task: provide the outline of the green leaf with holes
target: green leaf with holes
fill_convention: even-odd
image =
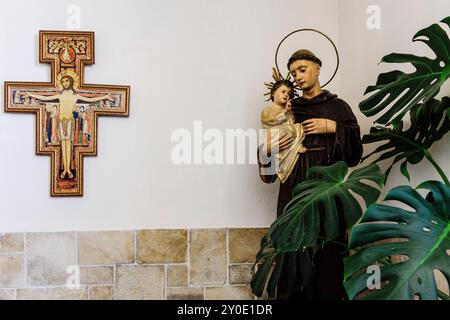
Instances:
[[[284,212],[271,226],[267,234],[262,240],[255,265],[260,265],[252,280],[251,285],[256,296],[261,296],[266,284],[269,295],[273,296],[277,282],[282,272],[284,257],[290,254],[296,254],[304,248],[310,248],[314,251],[324,243],[332,241],[338,237],[338,228],[340,224],[338,212],[339,204],[344,208],[343,213],[344,223],[349,230],[361,217],[363,209],[353,194],[358,194],[368,206],[377,201],[385,177],[376,163],[353,171],[347,178],[348,166],[343,160],[330,166],[319,166],[310,168],[307,173],[306,178],[294,188],[292,201],[286,205]],[[311,274],[311,264],[306,261],[308,254],[297,263],[294,258],[290,260],[289,274],[290,284],[297,285],[296,276],[301,273],[305,279],[307,274]],[[321,207],[324,213],[322,222],[320,217]]]
[[[450,40],[444,29],[439,24],[434,24],[426,28],[417,32],[413,38],[413,42],[419,41],[425,43],[436,55],[436,59],[408,54],[392,53],[383,57],[381,62],[392,63],[408,63],[413,65],[416,70],[411,73],[406,73],[402,71],[396,70],[380,74],[375,85],[367,87],[365,94],[374,93],[360,103],[359,108],[366,116],[373,116],[387,109],[383,115],[376,120],[377,123],[384,124],[393,123],[395,127],[402,119],[405,114],[412,108],[419,103],[426,103],[438,94],[442,85],[450,76]],[[450,16],[440,21],[450,27]]]
[[[371,128],[370,134],[365,135],[362,140],[363,144],[368,144],[384,142],[372,152],[363,157],[363,161],[375,154],[379,154],[379,157],[373,162],[378,162],[386,159],[395,158],[386,172],[386,176],[388,176],[393,165],[401,160],[405,160],[401,166],[401,171],[403,175],[409,179],[409,175],[407,171],[407,163],[416,164],[420,162],[428,152],[428,149],[450,131],[450,119],[446,115],[448,108],[450,108],[450,97],[445,97],[440,101],[433,99],[424,104],[417,105],[411,109],[410,116],[410,127],[404,131],[404,123],[400,122],[398,126],[394,128],[390,128],[379,126]]]
[[[269,230],[270,237],[275,247],[288,251],[295,251],[304,247],[311,247],[317,244],[320,232],[325,243],[338,237],[338,231],[339,221],[338,210],[339,202],[344,209],[343,215],[345,219],[345,225],[347,230],[353,226],[360,218],[363,212],[361,205],[355,198],[352,192],[361,196],[367,207],[375,202],[381,193],[380,189],[383,185],[384,177],[378,165],[374,164],[354,170],[347,178],[348,166],[343,160],[330,166],[317,166],[309,169],[304,181],[295,186],[292,199],[286,206],[283,213],[272,225]],[[322,223],[319,215],[322,206],[324,214]],[[366,183],[366,181],[370,181],[378,188]],[[323,230],[319,229],[321,224],[323,224]]]
[[[415,295],[425,300],[435,300],[439,297],[448,298],[444,293],[438,290],[433,271],[438,270],[450,281],[450,187],[438,181],[427,181],[418,186],[417,189],[425,189],[431,191],[425,200],[416,190],[408,186],[401,186],[390,190],[385,200],[396,200],[413,209],[405,209],[384,204],[377,204],[370,206],[359,223],[353,228],[350,240],[349,248],[357,251],[352,256],[345,258],[345,280],[344,284],[350,298],[354,299],[360,296],[364,299],[401,300],[414,299]],[[374,264],[380,266],[380,282],[385,284],[379,289],[368,290],[368,284],[373,284],[372,274],[367,272],[368,268],[373,268]],[[407,260],[402,262],[387,264],[383,260],[393,256],[406,256]]]

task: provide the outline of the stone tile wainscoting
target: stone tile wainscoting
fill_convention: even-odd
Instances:
[[[0,299],[85,299],[98,300],[119,299],[236,299],[251,300],[257,298],[251,294],[249,285],[252,265],[259,247],[260,240],[268,229],[262,228],[239,229],[148,230],[132,231],[33,233],[0,234]]]

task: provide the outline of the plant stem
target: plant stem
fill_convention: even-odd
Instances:
[[[450,186],[450,182],[449,180],[440,166],[435,162],[430,153],[427,149],[425,152],[425,155],[427,159],[428,159],[438,172],[444,182],[447,186]]]

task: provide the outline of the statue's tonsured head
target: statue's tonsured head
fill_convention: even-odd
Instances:
[[[314,53],[309,50],[305,49],[301,49],[293,53],[288,61],[288,62],[287,66],[290,71],[290,68],[291,64],[298,60],[304,60],[311,61],[319,65],[320,66],[322,66],[322,62]]]

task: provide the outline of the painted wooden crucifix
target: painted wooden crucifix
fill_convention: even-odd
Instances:
[[[97,124],[99,115],[118,116],[129,116],[129,107],[130,87],[113,85],[93,85],[84,83],[84,66],[94,64],[94,32],[40,31],[39,36],[39,55],[40,63],[49,63],[51,67],[51,79],[50,83],[24,82],[5,82],[5,112],[23,112],[36,114],[36,154],[41,155],[51,155],[51,196],[83,196],[83,156],[97,156]]]

